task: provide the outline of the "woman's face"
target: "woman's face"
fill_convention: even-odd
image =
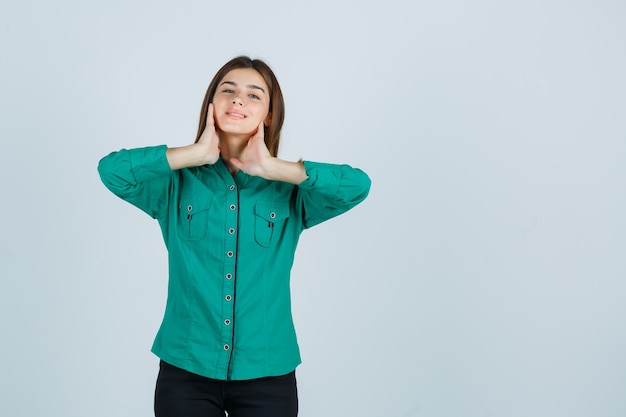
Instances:
[[[263,78],[256,70],[249,68],[235,69],[227,73],[219,83],[213,98],[215,124],[221,132],[233,135],[253,135],[262,121],[269,122],[269,105],[270,101],[269,90]]]

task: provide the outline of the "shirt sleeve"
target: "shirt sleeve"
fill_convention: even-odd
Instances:
[[[139,208],[154,218],[158,217],[167,204],[167,197],[172,179],[172,172],[166,157],[166,145],[133,149],[124,149],[110,154],[101,159],[98,166],[98,171],[101,179],[105,186],[117,196]]]
[[[302,211],[304,228],[309,228],[331,218],[339,215],[349,210],[364,200],[370,191],[371,181],[367,174],[361,170],[347,165],[338,165],[314,162],[303,161],[308,178],[298,185],[298,203]]]

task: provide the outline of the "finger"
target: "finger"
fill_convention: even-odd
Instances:
[[[258,127],[257,131],[257,135],[263,140],[264,138],[264,124],[265,123],[261,122]]]
[[[207,114],[207,125],[212,126],[214,125],[214,107],[212,103],[209,103]]]
[[[230,158],[230,162],[238,169],[241,169],[243,165],[243,163],[240,159],[236,158]]]

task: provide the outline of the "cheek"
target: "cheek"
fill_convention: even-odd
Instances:
[[[271,115],[269,111],[269,105],[265,104],[264,105],[260,113],[262,116],[262,120],[267,121],[271,118]]]
[[[267,105],[263,104],[259,104],[256,106],[254,106],[253,115],[254,113],[254,118],[257,123],[257,124],[267,120],[269,114],[269,110]]]
[[[229,104],[227,99],[226,99],[222,96],[214,96],[212,102],[216,110],[224,110],[227,105]]]

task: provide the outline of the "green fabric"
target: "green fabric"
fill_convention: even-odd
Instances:
[[[169,279],[167,305],[162,323],[151,350],[164,361],[191,372],[211,378],[239,380],[290,373],[301,362],[291,311],[289,279],[299,234],[305,229],[347,211],[363,200],[369,192],[370,180],[364,172],[350,166],[303,162],[309,178],[297,185],[250,176],[240,171],[233,177],[220,159],[217,164],[172,171],[166,159],[166,145],[113,152],[101,160],[98,168],[102,181],[109,190],[158,220],[169,255]]]

